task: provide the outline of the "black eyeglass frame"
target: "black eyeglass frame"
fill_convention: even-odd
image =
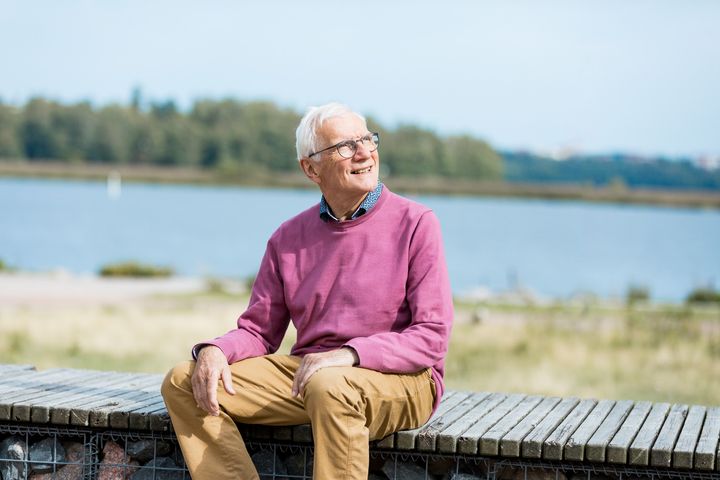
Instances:
[[[358,142],[362,142],[366,139],[370,140],[375,147],[369,151],[374,152],[379,146],[379,132],[372,132],[368,135],[366,135],[361,138],[357,140],[345,140],[321,150],[312,153],[308,155],[308,159],[316,155],[332,149],[336,148],[340,156],[347,159],[353,157],[357,151],[357,146]],[[343,156],[340,152],[340,147],[344,146],[349,145],[353,152],[351,156],[347,157]]]

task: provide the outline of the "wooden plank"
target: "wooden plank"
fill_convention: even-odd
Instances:
[[[478,451],[480,438],[484,434],[513,409],[526,397],[524,394],[512,394],[505,399],[502,403],[495,407],[467,430],[458,437],[457,444],[457,448],[458,452],[466,454],[476,454]]]
[[[649,465],[650,455],[650,450],[656,439],[668,414],[670,407],[670,403],[657,403],[653,405],[648,416],[630,447],[628,454],[629,465]]]
[[[623,424],[610,442],[607,447],[607,461],[611,463],[620,464],[627,464],[628,452],[630,446],[641,428],[652,408],[652,403],[647,401],[637,402]]]
[[[35,366],[26,364],[0,364],[0,380],[6,374],[14,372],[20,372],[29,370],[34,371],[36,370]]]
[[[712,470],[718,462],[718,451],[720,440],[720,407],[714,407],[708,409],[705,422],[695,452],[695,458],[694,465],[695,469],[704,470]]]
[[[0,390],[2,390],[4,385],[11,383],[12,379],[19,377],[26,377],[35,373],[36,371],[34,367],[27,365],[0,365],[0,367],[17,367],[15,368],[7,368],[0,371]]]
[[[490,455],[495,456],[499,454],[500,443],[501,439],[525,417],[532,410],[543,400],[543,397],[537,396],[530,396],[522,400],[512,411],[508,412],[505,416],[482,435],[479,440],[479,453],[483,455]]]
[[[45,423],[49,421],[49,409],[58,401],[64,399],[81,389],[103,377],[103,372],[94,371],[76,370],[79,374],[71,380],[67,379],[48,390],[34,395],[30,398],[23,399],[15,402],[12,409],[12,416],[15,421],[32,421],[36,423]],[[45,415],[40,415],[36,412],[35,416],[33,416],[33,410],[35,406],[39,406],[38,410],[45,410]]]
[[[438,453],[456,453],[457,449],[457,444],[459,436],[491,411],[506,398],[506,395],[501,393],[494,393],[484,399],[469,412],[449,425],[440,432],[437,438]]]
[[[456,392],[450,397],[444,398],[438,408],[428,422],[424,426],[414,429],[401,431],[396,433],[395,444],[395,449],[406,450],[414,450],[416,447],[416,439],[421,431],[434,423],[454,407],[471,395],[469,392]]]
[[[556,405],[550,413],[522,440],[522,457],[527,458],[541,458],[543,444],[550,435],[567,416],[578,404],[580,400],[576,398],[566,398]]]
[[[159,392],[147,392],[145,395],[134,400],[132,404],[125,407],[121,410],[111,411],[109,417],[109,423],[112,428],[128,428],[130,425],[130,418],[135,411],[143,409],[150,405],[154,405],[163,399],[162,398]]]
[[[434,419],[424,426],[420,428],[417,438],[417,449],[426,452],[432,452],[436,450],[437,442],[437,438],[440,432],[448,426],[467,415],[489,395],[489,393],[483,392],[470,395],[445,413],[445,414]]]
[[[426,423],[428,423],[443,412],[449,409],[451,404],[454,406],[452,398],[459,393],[456,391],[446,391],[438,408]],[[378,442],[381,448],[390,448],[397,447],[397,441],[398,435],[402,436],[407,434],[398,432],[385,438]],[[412,440],[414,447],[414,440],[416,433]],[[406,438],[406,442],[410,443],[410,440]],[[411,432],[410,435],[414,435]]]
[[[693,464],[694,454],[705,418],[707,408],[703,406],[692,406],[688,414],[673,450],[672,457],[672,464],[674,468],[692,468]]]
[[[605,419],[615,404],[614,400],[600,400],[597,404],[567,441],[564,450],[564,459],[569,460],[581,461],[584,460],[586,444]]]
[[[10,378],[3,384],[3,388],[0,391],[0,402],[4,404],[10,402],[16,397],[22,397],[26,395],[29,390],[35,391],[39,391],[45,388],[52,388],[56,385],[51,383],[60,376],[65,375],[74,371],[72,369],[60,368],[46,370],[41,372],[30,372],[23,376]]]
[[[650,462],[652,466],[661,467],[671,467],[672,451],[681,429],[689,411],[689,405],[674,404],[671,409],[656,440],[651,449],[650,456]]]
[[[124,410],[137,403],[138,400],[142,400],[152,396],[160,396],[159,390],[163,375],[150,375],[146,374],[134,379],[129,384],[122,384],[122,390],[115,392],[110,392],[109,398],[100,398],[94,401],[89,401],[78,408],[74,409],[74,416],[77,417],[87,414],[89,425],[95,427],[105,427],[109,426],[109,416],[113,411]]]
[[[81,372],[69,369],[55,369],[42,372],[23,380],[17,379],[13,387],[9,388],[0,394],[0,420],[11,420],[13,404],[20,401],[31,399],[48,391],[52,392],[58,385],[72,381],[82,377]]]
[[[520,457],[521,449],[522,440],[540,423],[541,423],[548,414],[561,400],[559,397],[548,397],[543,399],[539,405],[530,412],[500,440],[500,455],[506,457]]]
[[[564,448],[570,437],[584,421],[597,404],[597,400],[591,399],[583,399],[576,407],[549,436],[544,442],[542,456],[544,459],[555,460],[562,460],[564,453]]]
[[[50,423],[58,425],[67,425],[72,423],[71,420],[74,408],[82,409],[83,406],[91,402],[99,397],[106,398],[114,393],[117,393],[122,389],[117,386],[121,386],[134,377],[136,374],[112,372],[103,372],[106,373],[93,381],[73,392],[65,398],[57,401],[50,405]],[[86,421],[85,423],[74,423],[77,425],[89,425]]]
[[[129,425],[131,429],[161,431],[167,431],[169,428],[170,420],[164,403],[161,398],[154,403],[149,404],[130,413],[129,420]]]
[[[585,447],[585,456],[588,461],[604,462],[606,457],[606,450],[607,446],[618,431],[630,412],[635,402],[626,400],[617,402],[611,411],[587,443]]]

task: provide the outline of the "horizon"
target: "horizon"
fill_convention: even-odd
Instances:
[[[553,0],[537,4],[527,1],[450,2],[441,9],[429,2],[384,4],[374,0],[366,3],[368,24],[357,7],[318,0],[300,5],[278,1],[246,5],[220,1],[200,6],[189,2],[120,2],[73,0],[60,5],[44,1],[41,8],[13,0],[0,9],[0,44],[4,45],[5,72],[0,77],[0,100],[17,106],[36,96],[67,103],[88,100],[94,107],[112,103],[128,104],[133,87],[141,87],[145,97],[157,101],[173,100],[183,112],[194,100],[231,98],[240,101],[269,101],[302,114],[308,106],[338,100],[392,128],[409,123],[444,136],[466,134],[483,139],[499,151],[576,152],[589,155],[619,153],[641,157],[692,158],[720,156],[720,88],[720,28],[720,4],[709,0],[686,3],[677,0],[587,3]]]

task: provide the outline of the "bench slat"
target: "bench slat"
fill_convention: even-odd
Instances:
[[[533,429],[537,425],[542,422],[545,417],[561,400],[559,397],[547,397],[542,400],[542,402],[527,415],[501,439],[500,446],[500,455],[506,457],[519,457],[521,452],[521,442]]]
[[[548,437],[577,405],[581,401],[576,398],[566,398],[561,401],[522,441],[522,457],[527,458],[541,458],[542,454],[543,444]]]
[[[464,416],[458,419],[440,432],[437,439],[439,453],[456,453],[458,438],[473,425],[490,412],[506,398],[506,394],[494,393],[484,399]]]
[[[720,439],[720,407],[713,407],[708,410],[703,428],[695,452],[695,468],[703,470],[712,470],[715,466],[717,462],[717,457]]]
[[[650,451],[661,429],[667,415],[670,409],[670,403],[656,403],[652,408],[631,446],[629,452],[629,464],[647,466],[650,462]]]
[[[591,399],[584,399],[577,406],[550,435],[544,442],[542,455],[544,459],[553,460],[562,460],[565,446],[571,436],[587,417],[597,404],[597,400]]]
[[[13,386],[9,388],[0,394],[0,420],[12,420],[12,408],[15,403],[30,400],[40,395],[51,393],[59,385],[71,383],[80,379],[84,376],[80,372],[69,369],[53,369],[33,375],[21,380],[17,378]]]
[[[607,461],[611,463],[622,464],[627,464],[628,452],[629,448],[639,431],[642,425],[650,412],[652,407],[652,403],[647,401],[637,402],[624,422],[607,447]]]
[[[512,394],[496,407],[467,430],[461,434],[457,441],[457,448],[458,452],[466,454],[476,454],[478,451],[480,438],[484,434],[499,421],[519,404],[527,395],[521,394]]]
[[[71,382],[55,385],[52,389],[32,397],[32,398],[17,402],[13,406],[13,417],[22,421],[31,421],[37,423],[46,423],[50,421],[50,409],[59,402],[68,398],[75,393],[85,388],[89,385],[93,385],[97,383],[99,378],[107,378],[110,374],[97,371],[77,371],[81,374]]]
[[[481,402],[490,394],[482,392],[480,393],[471,394],[462,401],[449,410],[443,415],[437,418],[421,428],[417,438],[417,449],[421,451],[431,452],[436,450],[438,436],[441,431],[448,426],[467,415]]]
[[[585,455],[587,460],[599,462],[605,462],[606,448],[623,423],[633,407],[634,401],[621,401],[616,403],[611,411],[587,443]]]
[[[676,442],[684,422],[689,410],[689,406],[685,405],[675,404],[671,409],[655,442],[650,451],[650,465],[658,467],[670,467],[672,458],[672,450]]]
[[[569,439],[565,446],[564,453],[564,459],[571,460],[580,461],[584,460],[585,454],[585,446],[595,432],[607,416],[616,402],[612,400],[600,400],[597,404]]]
[[[676,468],[692,468],[693,464],[694,454],[706,414],[706,407],[702,406],[692,406],[690,409],[672,453],[672,465]]]
[[[480,454],[485,455],[498,456],[502,438],[527,416],[538,404],[542,402],[543,397],[537,396],[531,396],[524,399],[512,410],[480,437],[479,444],[479,450]]]
[[[456,392],[453,396],[443,399],[435,413],[425,425],[416,429],[402,431],[396,433],[395,444],[395,448],[403,450],[411,450],[415,448],[416,444],[416,439],[421,431],[439,420],[451,409],[471,395],[469,392]]]

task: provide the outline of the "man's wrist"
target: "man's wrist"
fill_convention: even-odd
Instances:
[[[351,354],[353,361],[352,366],[358,366],[360,362],[359,355],[358,355],[356,350],[350,346],[346,346],[342,348],[346,350]]]

